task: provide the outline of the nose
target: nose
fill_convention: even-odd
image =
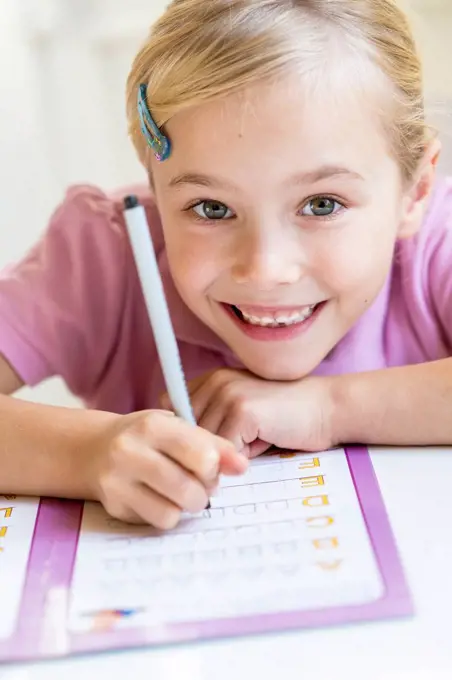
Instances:
[[[300,280],[304,273],[305,267],[303,251],[300,244],[288,234],[283,234],[279,231],[271,230],[275,233],[263,233],[256,230],[252,233],[239,234],[240,241],[235,252],[231,274],[234,281],[240,285],[251,284],[263,290],[271,290],[282,285],[294,284]]]

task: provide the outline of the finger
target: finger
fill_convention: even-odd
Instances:
[[[188,390],[191,398],[195,394],[202,385],[210,380],[211,376],[217,371],[215,370],[201,375],[189,381],[187,385]],[[162,407],[166,409],[171,409],[172,405],[171,400],[168,393],[166,392],[159,397],[159,402]]]
[[[259,439],[257,439],[248,445],[248,458],[252,459],[257,457],[265,453],[272,448],[272,445],[269,443]]]
[[[148,449],[143,446],[142,450],[135,453],[134,474],[136,480],[143,483],[187,512],[194,513],[201,512],[206,506],[209,498],[206,487],[192,474],[162,453],[157,451]]]
[[[227,476],[237,476],[245,473],[249,466],[249,459],[239,451],[231,444],[229,449],[224,449],[221,455],[220,466],[221,474]]]
[[[226,437],[222,426],[225,421],[224,413],[217,401],[212,400],[206,409],[198,425],[211,433],[219,436],[223,439],[231,442],[232,448],[222,456],[220,466],[222,474],[229,476],[243,474],[246,470],[248,466],[247,456],[243,456],[243,440],[239,437],[234,437],[231,430]],[[232,418],[226,421],[229,422],[236,424]],[[223,432],[222,436],[219,432]]]
[[[207,379],[198,382],[195,388],[191,390],[190,394],[193,411],[197,422],[201,423],[203,420],[205,412],[211,403],[215,403],[219,401],[217,397],[224,385],[230,377],[226,372],[218,372],[208,375]]]
[[[234,446],[227,449],[222,448],[220,452],[220,461],[219,474],[223,474],[227,476],[231,476],[243,474],[248,467],[247,456],[243,456],[240,450]],[[222,418],[223,418],[221,410],[213,407],[214,401],[212,403],[212,412],[207,416],[205,422],[203,419],[198,423],[201,428],[216,435],[216,430],[219,429]],[[223,447],[226,442],[223,441]]]
[[[147,523],[161,530],[170,530],[176,527],[180,520],[182,512],[180,507],[161,496],[155,491],[144,485],[136,485],[133,496],[131,500],[133,511]]]
[[[135,524],[148,524],[160,530],[170,530],[176,527],[180,520],[182,512],[179,507],[160,495],[156,492],[142,484],[134,484],[124,487],[122,495],[119,491],[115,503],[120,505],[121,509],[120,511],[113,510],[112,514],[123,521]],[[106,506],[107,512],[111,511]]]
[[[222,421],[218,428],[218,436],[222,437],[232,442],[237,450],[243,453],[251,443],[258,439],[259,429],[256,421],[252,418],[251,414],[245,415],[238,413],[236,409],[231,408],[224,416]]]
[[[195,393],[200,387],[211,379],[214,374],[218,373],[219,368],[214,370],[204,373],[197,377],[189,381],[187,386],[190,394]]]
[[[240,471],[243,466],[241,460],[236,461],[239,455],[228,442],[209,433],[203,429],[192,425],[179,418],[155,418],[149,417],[143,421],[145,439],[152,443],[152,448],[160,451],[184,468],[194,474],[206,487],[215,483],[222,471],[223,459],[232,471],[236,466]]]
[[[209,403],[206,403],[204,410],[198,421],[198,425],[213,434],[219,434],[219,431],[225,416],[224,413],[224,405],[218,400],[212,397]]]

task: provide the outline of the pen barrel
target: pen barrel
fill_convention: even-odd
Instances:
[[[125,211],[125,219],[146,306],[151,323],[162,370],[170,398],[176,414],[191,423],[196,424],[184,378],[183,370],[178,347],[174,332],[155,253],[145,211],[141,204]]]

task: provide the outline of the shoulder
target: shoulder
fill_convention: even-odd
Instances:
[[[69,188],[53,213],[41,238],[20,261],[13,263],[0,273],[0,353],[4,354],[27,383],[34,384],[53,375],[62,376],[73,392],[85,397],[97,389],[109,367],[114,365],[113,355],[121,340],[126,308],[132,295],[135,270],[128,243],[122,210],[121,191],[110,194],[92,185],[76,185]],[[157,226],[158,222],[152,198],[145,188],[140,188],[140,198]]]
[[[432,193],[420,231],[412,238],[400,241],[397,246],[396,255],[396,267],[400,268],[405,276],[409,278],[414,277],[427,295],[431,286],[437,278],[442,276],[444,265],[450,262],[452,257],[452,177],[446,177],[438,180]]]
[[[392,312],[393,326],[403,327],[404,336],[412,336],[412,343],[423,351],[411,353],[410,357],[425,360],[433,360],[451,355],[452,347],[452,179],[446,178],[438,181],[433,192],[419,233],[414,237],[398,242],[394,263],[392,285]]]
[[[423,224],[418,236],[417,243],[418,247],[424,247],[430,250],[445,240],[452,238],[452,177],[445,177],[438,181],[432,194],[430,202],[424,218]]]
[[[107,192],[96,186],[87,184],[78,184],[68,188],[63,198],[52,215],[49,226],[49,234],[58,234],[70,240],[77,240],[81,236],[91,242],[101,239],[121,241],[126,237],[123,207],[125,197],[133,193],[137,196],[145,209],[153,236],[158,242],[162,241],[160,220],[154,199],[148,186],[144,185],[136,185],[119,188],[111,192]]]

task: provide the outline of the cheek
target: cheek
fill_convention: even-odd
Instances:
[[[193,297],[209,288],[216,279],[217,267],[211,249],[206,246],[205,239],[194,238],[193,234],[189,234],[179,229],[177,234],[168,230],[165,234],[166,249],[170,268],[175,284],[185,299]]]
[[[350,225],[350,228],[337,235],[330,247],[323,250],[318,261],[318,267],[327,286],[334,294],[357,294],[361,297],[364,292],[371,294],[377,288],[381,287],[387,276],[391,265],[394,250],[396,229],[381,221],[368,219],[362,220],[356,225]]]

